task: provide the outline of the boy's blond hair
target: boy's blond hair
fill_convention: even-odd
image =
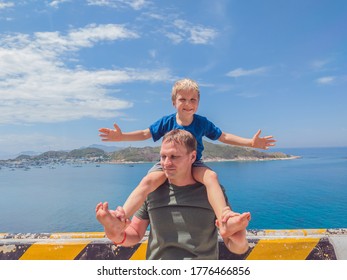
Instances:
[[[193,80],[186,78],[184,79],[183,79],[176,81],[172,89],[172,101],[174,102],[176,99],[177,93],[182,90],[193,90],[197,92],[198,94],[199,100],[200,98],[200,93],[198,84]]]
[[[195,138],[190,132],[183,130],[179,129],[175,129],[168,132],[163,136],[162,143],[167,142],[174,142],[181,145],[185,146],[186,149],[188,153],[192,152],[197,150],[197,143]]]

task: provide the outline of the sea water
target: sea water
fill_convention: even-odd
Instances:
[[[282,152],[303,157],[295,160],[224,162],[207,163],[211,168],[217,172],[221,183],[224,187],[230,203],[234,211],[242,212],[249,211],[253,216],[248,229],[347,228],[347,148],[307,148],[305,149],[281,149]],[[0,168],[0,232],[18,233],[90,231],[103,231],[102,226],[95,220],[95,207],[98,202],[108,201],[111,208],[122,205],[130,193],[152,165],[151,163],[143,164],[87,164],[78,166],[66,165],[44,166],[40,168],[20,169],[12,169],[4,167]]]

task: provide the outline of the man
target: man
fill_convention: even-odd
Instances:
[[[249,246],[246,237],[246,231],[250,218],[250,213],[239,214],[232,212],[228,206],[224,208],[222,216],[223,223],[217,222],[214,212],[209,203],[205,186],[195,181],[192,175],[192,165],[196,158],[196,140],[189,132],[182,130],[172,130],[163,137],[160,153],[162,167],[168,180],[153,192],[149,194],[144,204],[131,220],[124,220],[124,210],[119,206],[116,211],[109,210],[107,202],[98,204],[96,208],[96,216],[100,223],[104,226],[107,237],[112,240],[115,244],[125,246],[132,246],[141,241],[149,224],[150,228],[146,258],[151,259],[218,259],[218,226],[221,235],[228,249],[233,253],[242,254],[246,252]]]

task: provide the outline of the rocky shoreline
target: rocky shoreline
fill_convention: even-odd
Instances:
[[[20,155],[14,159],[4,160],[0,160],[0,167],[7,167],[11,169],[21,168],[27,171],[31,167],[54,166],[66,164],[76,166],[83,164],[122,164],[151,163],[158,162],[160,157],[160,147],[149,147],[137,148],[129,147],[113,152],[105,152],[104,150],[96,148],[89,148],[77,149],[69,151],[48,151],[36,156]],[[208,143],[205,143],[206,148],[203,155],[204,162],[237,162],[258,161],[287,160],[300,158],[300,156],[287,155],[281,152],[273,152],[271,153],[261,152],[254,149],[228,146]]]
[[[244,162],[251,161],[251,162],[258,161],[270,161],[287,160],[291,160],[303,158],[300,156],[287,156],[289,157],[281,158],[265,158],[245,157],[241,157],[232,159],[220,158],[210,158],[202,160],[205,162]],[[100,164],[139,164],[150,163],[154,163],[157,161],[136,161],[116,160],[112,160],[108,161],[105,161]]]

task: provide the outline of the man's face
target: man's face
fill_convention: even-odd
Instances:
[[[174,142],[166,142],[168,141],[162,143],[160,153],[161,159],[160,161],[163,168],[165,174],[171,183],[180,183],[177,181],[187,180],[185,179],[191,178],[191,171],[192,165],[196,158],[196,151],[188,153],[186,148],[184,145]]]

